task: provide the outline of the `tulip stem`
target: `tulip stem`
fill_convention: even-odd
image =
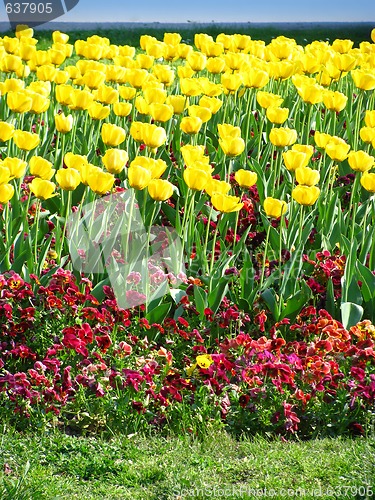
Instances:
[[[347,231],[349,228],[349,224],[351,224],[351,227],[350,236],[347,232],[348,237],[349,237],[351,242],[353,242],[356,214],[358,202],[356,198],[357,198],[357,193],[359,185],[359,173],[356,173],[351,193],[349,205],[348,218]],[[351,217],[350,219],[350,215],[351,213]]]
[[[218,232],[218,223],[217,221],[215,229],[214,234],[212,245],[211,259],[210,264],[210,268],[209,273],[212,277],[212,273],[215,259],[215,251],[216,243]]]
[[[150,224],[148,228],[146,246],[146,264],[147,268],[146,273],[146,313],[148,308],[148,302],[150,293],[150,283],[148,265],[150,253],[150,243],[151,231],[153,222],[155,215],[156,210],[160,202],[155,202],[153,206],[153,209],[151,217]]]
[[[266,236],[265,245],[262,262],[261,276],[260,278],[259,289],[261,289],[263,285],[265,272],[265,268],[267,256],[268,247],[269,243],[270,232],[271,226],[271,221],[269,221],[269,224],[267,228]]]
[[[68,191],[67,193],[67,197],[66,208],[65,217],[62,234],[61,235],[61,239],[60,246],[58,254],[57,262],[60,264],[61,259],[61,255],[63,250],[66,239],[66,231],[68,218],[70,214],[71,209],[72,197],[72,191]]]
[[[298,250],[302,240],[303,231],[304,215],[304,205],[300,205],[300,211],[299,228],[298,241],[296,250]]]
[[[211,203],[211,205],[210,210],[207,222],[206,231],[203,249],[203,255],[205,256],[206,262],[206,270],[208,274],[209,270],[209,269],[207,257],[207,250],[208,240],[210,229],[210,225],[213,211],[213,207]]]
[[[369,200],[368,204],[367,204],[363,220],[362,225],[362,237],[361,246],[359,254],[363,251],[364,246],[366,237],[367,225],[367,220],[371,204],[371,200]],[[366,255],[364,255],[363,258],[363,265],[366,265]]]
[[[128,264],[129,243],[130,234],[132,221],[134,205],[135,197],[135,191],[133,188],[132,192],[131,199],[130,197],[129,211],[126,230],[125,248],[124,255],[125,263]]]
[[[10,261],[10,251],[11,247],[10,242],[10,236],[9,232],[10,232],[9,211],[9,202],[5,202],[4,214],[5,234],[7,250],[6,251],[5,259],[6,269],[9,270],[11,266]]]
[[[36,201],[35,218],[35,222],[34,220],[36,232],[35,230],[34,252],[34,262],[35,268],[33,269],[36,269],[38,260],[38,243],[39,223],[39,218],[41,205],[39,200]]]
[[[356,151],[358,143],[359,131],[359,127],[360,119],[362,108],[362,104],[364,93],[364,91],[359,90],[359,94],[357,99],[357,103],[355,120],[354,133],[353,150]]]

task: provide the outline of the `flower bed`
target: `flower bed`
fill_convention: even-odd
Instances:
[[[303,436],[367,433],[373,417],[375,392],[374,360],[375,260],[374,156],[375,138],[375,43],[363,42],[355,49],[351,41],[314,42],[303,48],[282,35],[267,45],[246,35],[195,36],[194,47],[184,43],[178,33],[166,33],[162,42],[144,34],[138,47],[112,45],[107,38],[93,36],[70,45],[68,35],[54,31],[51,48],[39,51],[31,29],[20,27],[14,36],[0,39],[1,68],[0,99],[0,228],[0,391],[2,416],[19,426],[55,423],[76,432],[106,430],[132,433],[150,428],[200,434],[209,426],[224,425],[231,431]]]

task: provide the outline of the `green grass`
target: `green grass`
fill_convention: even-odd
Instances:
[[[363,491],[366,487],[373,488],[375,479],[375,439],[328,439],[297,443],[293,442],[269,441],[263,438],[235,440],[224,433],[209,436],[200,442],[189,437],[171,438],[130,436],[126,437],[115,437],[109,440],[68,436],[60,433],[44,434],[20,434],[7,430],[2,436],[0,451],[0,496],[1,500],[76,499],[84,500],[167,499],[187,498],[235,498],[244,499],[257,498],[252,490],[275,490],[274,495],[264,493],[263,498],[286,498],[291,497],[282,489],[305,490],[305,498],[313,498],[313,490],[323,491],[323,498],[366,498]],[[29,470],[24,470],[29,461]]]

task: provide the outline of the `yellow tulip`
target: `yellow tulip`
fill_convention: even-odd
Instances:
[[[232,74],[230,73],[225,73],[221,75],[221,83],[226,90],[231,93],[235,92],[239,89],[242,84],[242,79],[241,74],[237,73]]]
[[[263,88],[269,81],[269,76],[267,72],[255,67],[250,67],[248,70],[242,73],[242,78],[244,86],[248,88],[258,88],[256,89]]]
[[[153,73],[159,82],[163,84],[168,87],[172,84],[175,78],[175,71],[171,67],[164,65],[154,65],[153,68]],[[173,55],[172,53],[172,57],[173,59]]]
[[[159,147],[165,143],[167,139],[166,132],[163,127],[158,127],[153,124],[149,124],[145,123],[142,130],[142,139],[145,145],[151,149],[155,149]]]
[[[225,60],[219,57],[213,57],[208,60],[206,64],[206,68],[209,73],[215,74],[219,74],[225,71],[225,67],[226,65]]]
[[[11,139],[13,136],[15,129],[14,125],[3,121],[0,121],[0,142],[5,142]]]
[[[146,100],[142,96],[138,96],[135,100],[135,106],[139,114],[148,115],[149,113],[149,105],[148,105]]]
[[[372,193],[375,193],[375,173],[365,172],[361,176],[360,180],[361,184],[365,190],[366,190]]]
[[[225,213],[229,213],[241,210],[244,204],[244,203],[240,202],[240,198],[235,196],[214,192],[211,198],[211,202],[214,208],[219,211]]]
[[[100,85],[98,89],[93,91],[93,95],[95,100],[108,105],[109,104],[113,104],[119,100],[119,93],[117,90],[110,86],[104,85]]]
[[[230,136],[222,138],[219,139],[219,144],[225,155],[232,157],[234,157],[240,155],[244,151],[245,147],[245,142],[242,138],[236,137],[237,138],[233,138]]]
[[[327,144],[325,148],[325,150],[327,154],[332,160],[340,162],[344,161],[347,157],[350,149],[350,145],[346,144],[344,140],[335,140],[331,139]]]
[[[188,104],[188,98],[182,95],[171,95],[166,98],[166,103],[174,108],[173,109],[174,114],[182,114],[186,108]]]
[[[160,158],[156,160],[154,159],[150,159],[151,161],[149,168],[151,172],[151,175],[152,179],[157,179],[161,177],[161,176],[165,171],[167,167],[167,165],[165,161]]]
[[[200,130],[203,122],[202,121],[199,117],[183,117],[180,123],[180,129],[187,134],[192,135],[197,134]]]
[[[173,106],[166,104],[153,103],[149,105],[149,113],[154,120],[156,121],[165,122],[169,120],[173,115],[174,111]]]
[[[169,181],[160,179],[154,179],[149,182],[148,187],[148,192],[151,198],[157,201],[164,201],[168,199],[172,196],[173,192],[173,185]]]
[[[375,128],[375,110],[367,110],[365,113],[365,123],[367,127]]]
[[[364,172],[370,170],[374,166],[375,162],[375,158],[364,151],[360,150],[358,151],[351,151],[348,155],[348,163],[352,170],[357,171]]]
[[[34,178],[29,185],[30,190],[37,198],[42,200],[46,200],[56,195],[54,193],[56,186],[52,181],[45,180],[38,178]]]
[[[298,93],[304,102],[311,104],[315,104],[319,103],[323,101],[323,95],[324,89],[320,85],[314,84],[304,84],[297,88]]]
[[[278,128],[272,128],[269,135],[269,139],[272,144],[277,147],[283,147],[290,146],[296,142],[297,138],[297,131],[286,127],[282,127]]]
[[[209,162],[209,158],[204,155],[205,150],[204,146],[200,145],[192,145],[188,144],[190,145],[185,145],[180,148],[180,151],[183,157],[185,165],[189,167],[197,160],[202,161]]]
[[[73,168],[79,171],[81,170],[82,165],[87,165],[88,163],[87,156],[83,155],[74,154],[71,152],[67,152],[64,157],[64,161],[65,165],[69,168]]]
[[[306,154],[310,160],[314,152],[314,147],[311,145],[298,144],[294,144],[291,149],[294,151],[302,152]]]
[[[28,132],[19,130],[15,130],[13,137],[14,142],[19,149],[28,151],[33,149],[37,147],[40,142],[40,138],[38,134]]]
[[[27,95],[26,91],[20,91],[14,92],[12,91],[7,93],[7,105],[11,111],[19,113],[24,113],[30,111],[32,106],[32,101],[31,97]]]
[[[240,138],[241,134],[241,130],[240,127],[231,125],[232,124],[218,124],[218,133],[220,138],[222,139],[225,137]]]
[[[33,81],[28,85],[27,90],[30,90],[36,93],[45,97],[49,97],[52,87],[51,82]]]
[[[281,201],[281,200],[270,197],[267,197],[264,201],[263,207],[267,216],[273,218],[278,218],[285,214],[287,210],[287,205],[285,201]]]
[[[30,174],[38,177],[44,180],[51,180],[55,172],[55,171],[52,167],[52,163],[45,159],[39,156],[33,156],[30,160],[29,164],[30,168]]]
[[[187,168],[184,170],[183,177],[185,182],[189,188],[193,190],[200,191],[204,189],[208,183],[211,177],[209,173],[205,171],[195,168]]]
[[[211,198],[214,193],[216,193],[227,194],[231,188],[231,186],[228,182],[210,178],[207,184],[204,188],[206,192]]]
[[[332,139],[332,136],[331,135],[326,133],[322,133],[318,131],[315,131],[314,138],[315,143],[318,148],[320,148],[325,149],[325,148],[330,140]]]
[[[53,82],[57,72],[57,70],[54,66],[50,64],[46,64],[46,65],[39,66],[37,69],[37,76],[38,80],[43,81],[48,81]]]
[[[201,119],[203,124],[207,122],[211,119],[212,115],[211,111],[209,108],[203,107],[199,105],[192,105],[188,107],[188,113],[190,117],[197,117]]]
[[[59,31],[54,31],[52,34],[53,42],[56,43],[61,43],[65,44],[68,43],[69,39],[69,35],[66,34]]]
[[[192,168],[201,170],[206,172],[211,175],[214,169],[213,168],[208,161],[204,158],[196,160],[187,168]]]
[[[313,205],[317,200],[320,194],[320,189],[315,186],[311,186],[297,185],[292,191],[292,196],[294,200],[298,203],[302,205],[309,206]]]
[[[204,69],[206,65],[207,60],[206,55],[200,52],[193,51],[187,56],[186,60],[190,67],[195,71],[200,71]]]
[[[17,38],[19,39],[23,37],[26,38],[32,38],[34,33],[34,30],[27,25],[23,24],[20,24],[16,26],[16,31],[15,33]]]
[[[135,141],[139,142],[143,142],[143,132],[145,123],[141,122],[133,121],[130,127],[130,134]]]
[[[65,169],[61,169],[57,171],[55,176],[58,183],[60,187],[64,190],[68,191],[72,191],[76,189],[81,182],[81,178],[80,173],[76,170],[72,168],[67,168]]]
[[[362,90],[371,90],[375,89],[375,70],[366,70],[358,69],[351,71],[351,75],[353,80],[356,87]]]
[[[6,166],[5,167],[1,161],[0,163],[0,185],[8,183],[11,179],[10,170]]]
[[[8,157],[3,160],[2,165],[3,166],[9,169],[10,177],[11,179],[15,178],[17,179],[23,177],[25,173],[27,165],[26,161],[21,160],[20,158],[14,157]]]
[[[14,189],[13,185],[5,183],[0,185],[0,203],[4,204],[9,202],[12,197],[13,197],[14,193]]]
[[[132,109],[132,105],[131,103],[117,102],[113,104],[113,108],[112,108],[116,116],[126,117],[131,113]]]
[[[289,115],[289,109],[287,108],[275,107],[276,106],[271,106],[267,108],[266,113],[267,119],[272,123],[276,124],[280,124],[284,123],[287,119]]]
[[[102,156],[102,161],[108,172],[113,174],[117,174],[121,172],[124,168],[128,160],[128,154],[126,151],[117,149],[108,149],[103,157]]]
[[[88,109],[91,104],[93,103],[94,99],[93,95],[89,91],[85,90],[74,89],[71,95],[71,104],[69,105],[70,109],[75,110],[84,110]]]
[[[89,69],[91,70],[86,71],[83,77],[82,82],[82,83],[91,89],[96,89],[102,86],[104,83],[106,79],[106,74],[102,71],[93,69]]]
[[[146,70],[142,69],[131,69],[127,72],[126,77],[127,82],[133,87],[136,88],[142,88],[142,86],[146,80],[148,78],[149,74]]]
[[[312,186],[317,185],[320,179],[320,175],[318,171],[305,166],[300,166],[302,167],[298,167],[295,171],[296,179],[299,185]]]
[[[68,105],[72,104],[72,93],[73,89],[74,88],[69,85],[62,84],[60,85],[56,85],[55,90],[55,94],[57,102],[64,105]]]
[[[147,70],[151,68],[153,66],[155,58],[153,56],[145,54],[137,54],[136,59],[137,65],[139,69],[143,69]]]
[[[101,130],[101,136],[104,143],[109,146],[115,147],[122,143],[125,139],[126,133],[123,128],[113,124],[109,123],[103,123]]]
[[[4,47],[6,52],[10,53],[14,53],[17,52],[19,45],[19,40],[20,39],[16,38],[5,36],[2,40],[2,44]]]
[[[164,33],[164,35],[163,40],[165,44],[177,46],[181,41],[182,36],[178,33]]]
[[[258,103],[261,107],[266,109],[271,106],[275,106],[277,107],[281,105],[283,101],[283,98],[279,95],[278,95],[271,93],[262,91],[258,91],[256,97]]]
[[[61,133],[65,134],[71,131],[73,126],[73,116],[71,115],[66,116],[62,113],[60,114],[55,115],[54,120],[55,118],[55,126],[57,131]]]
[[[224,48],[223,44],[219,42],[215,42],[210,40],[205,40],[202,44],[200,48],[201,52],[203,53],[210,58],[218,57],[224,52]],[[207,65],[209,61],[207,61],[206,67],[207,69]]]
[[[44,96],[28,89],[27,92],[26,90],[28,96],[31,97],[32,101],[30,112],[35,114],[39,114],[44,112],[47,111],[50,105],[50,100]]]
[[[6,95],[9,92],[21,92],[23,91],[25,87],[25,83],[24,81],[17,78],[10,78],[3,81],[5,82],[0,82],[0,90],[2,95]]]
[[[89,107],[87,110],[90,117],[94,120],[103,120],[109,116],[110,112],[110,107],[108,106],[104,106],[98,102],[93,102]]]
[[[181,93],[186,96],[196,96],[202,94],[202,88],[199,82],[197,79],[191,78],[180,78],[180,85]]]
[[[99,195],[103,195],[111,190],[115,180],[114,176],[110,173],[105,172],[99,169],[94,169],[90,168],[87,177],[87,183],[90,188],[94,192]],[[82,172],[81,175],[82,178]]]
[[[328,90],[324,92],[323,97],[323,102],[326,108],[333,111],[338,112],[342,111],[345,107],[347,103],[348,97],[344,94],[340,92]]]
[[[289,171],[294,171],[301,167],[306,167],[308,163],[310,158],[308,154],[306,153],[294,150],[289,150],[282,153],[283,157],[284,163],[286,167]]]
[[[136,95],[137,90],[135,88],[131,87],[130,87],[123,86],[119,87],[119,93],[122,99],[127,100],[133,100]]]
[[[239,169],[235,174],[235,179],[239,186],[243,188],[249,188],[256,184],[257,180],[257,174],[254,172],[242,169]]]
[[[127,173],[129,186],[137,190],[142,190],[147,187],[151,180],[151,173],[148,169],[138,165],[131,165],[128,169]]]
[[[360,137],[363,142],[367,143],[371,143],[375,144],[375,128],[373,127],[362,127],[360,130]]]
[[[204,96],[200,98],[199,102],[199,106],[204,108],[208,108],[212,114],[216,114],[220,109],[222,107],[223,101],[214,97]]]
[[[356,58],[351,55],[347,54],[343,54],[337,53],[336,54],[333,59],[333,63],[336,68],[341,72],[347,72],[352,70],[356,67],[357,63]]]
[[[3,72],[8,73],[14,72],[17,73],[22,70],[23,66],[23,64],[22,60],[19,56],[10,54],[3,56],[3,58],[1,62],[0,67]]]
[[[335,39],[332,43],[332,49],[342,54],[347,53],[349,52],[352,47],[354,42],[352,40],[346,39],[345,40],[341,39]]]

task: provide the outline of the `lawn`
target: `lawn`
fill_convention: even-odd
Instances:
[[[236,440],[220,430],[200,441],[187,436],[164,438],[156,436],[144,436],[132,435],[104,439],[98,436],[89,438],[69,436],[60,433],[32,434],[21,434],[8,430],[3,433],[0,450],[1,455],[0,495],[2,500],[45,499],[126,500],[196,499],[225,498],[232,499],[275,498],[280,500],[299,495],[307,499],[319,497],[326,499],[346,498],[351,499],[373,498],[375,442],[373,438],[363,439],[327,439],[304,442],[281,442],[260,437]]]

